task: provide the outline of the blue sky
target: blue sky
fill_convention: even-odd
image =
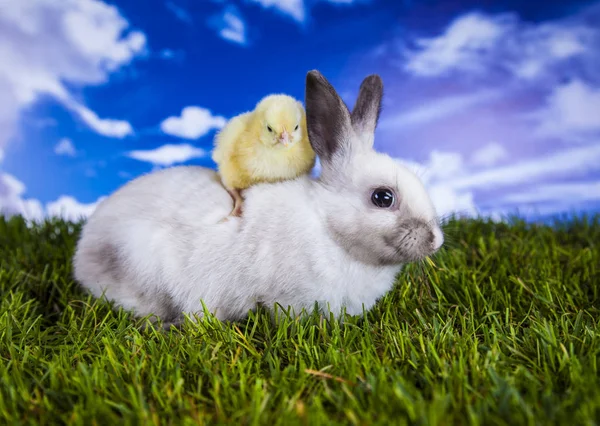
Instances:
[[[0,210],[32,217],[59,214],[72,218],[92,212],[96,202],[132,178],[157,168],[181,164],[213,165],[209,157],[215,131],[230,118],[253,107],[267,93],[286,93],[303,100],[305,72],[317,68],[329,79],[349,105],[353,103],[361,80],[370,73],[380,73],[387,89],[375,146],[415,169],[427,185],[440,214],[452,213],[498,215],[517,211],[531,216],[600,209],[600,2],[459,2],[368,0],[163,0],[105,2],[100,0],[10,0],[0,8],[0,151]]]

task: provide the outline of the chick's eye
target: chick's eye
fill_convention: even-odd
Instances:
[[[371,196],[371,200],[374,205],[380,208],[387,208],[391,207],[394,203],[395,197],[392,191],[386,188],[378,188],[373,191]]]
[[[298,130],[299,126],[300,125],[296,125],[294,129],[295,131]]]
[[[268,125],[267,124],[267,128],[269,132],[272,132],[274,130]]]

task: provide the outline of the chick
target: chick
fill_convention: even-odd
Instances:
[[[305,110],[300,102],[288,95],[277,94],[267,96],[258,103],[253,111],[247,112],[232,118],[216,136],[212,157],[216,164],[223,184],[234,200],[234,206],[230,216],[241,216],[243,201],[241,191],[259,182],[275,182],[294,178],[310,172],[314,165],[316,156],[311,146],[307,135]]]

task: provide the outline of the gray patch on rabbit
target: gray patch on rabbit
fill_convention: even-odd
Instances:
[[[359,90],[359,94],[351,114],[351,118],[352,124],[357,131],[373,133],[377,125],[381,111],[381,102],[383,95],[383,83],[379,75],[373,74],[364,79]]]
[[[122,280],[125,275],[118,248],[114,245],[110,243],[102,243],[89,252],[89,255],[93,258],[95,263],[103,269],[104,269],[107,275],[117,282]]]
[[[162,313],[161,317],[164,322],[176,323],[182,319],[182,308],[176,304],[171,296],[165,293],[159,296],[159,300],[157,302],[162,308]]]
[[[328,161],[342,149],[347,137],[347,131],[350,127],[350,113],[347,106],[338,95],[335,90],[322,74],[314,70],[308,73],[306,79],[305,100],[305,107],[307,119],[307,127],[309,140],[314,150],[321,160]]]
[[[339,228],[335,220],[328,218],[328,228],[332,235],[338,242],[353,258],[364,263],[378,267],[382,267],[415,261],[432,253],[434,237],[431,227],[426,222],[416,218],[398,220],[397,226],[376,232],[365,232],[358,229]]]
[[[345,251],[351,256],[362,263],[379,267],[388,266],[399,262],[391,256],[384,256],[382,253],[374,251],[372,248],[380,246],[382,235],[375,233],[366,235],[359,230],[355,230],[347,228],[343,229],[338,228],[337,224],[333,218],[327,218],[327,227],[332,236]],[[390,254],[393,252],[390,248]]]
[[[167,329],[171,324],[176,325],[182,322],[183,318],[183,311],[182,307],[176,304],[172,296],[166,293],[161,293],[151,296],[144,290],[138,291],[138,298],[148,303],[150,307],[149,307],[148,311],[161,319],[162,323]]]

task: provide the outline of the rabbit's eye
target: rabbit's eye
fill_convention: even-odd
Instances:
[[[375,206],[382,208],[387,208],[391,207],[394,203],[394,196],[393,192],[388,189],[384,188],[379,188],[374,190],[371,196],[371,200]]]

